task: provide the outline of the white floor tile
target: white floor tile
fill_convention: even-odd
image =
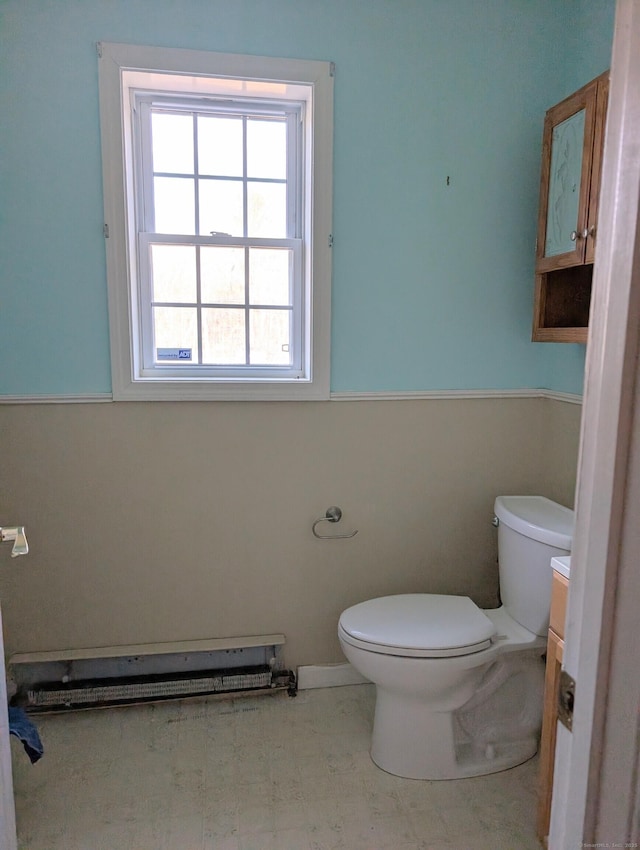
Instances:
[[[35,718],[45,746],[45,757],[32,767],[18,743],[11,739],[20,850],[392,850],[534,850],[536,844],[534,823],[537,760],[501,774],[451,782],[422,782],[391,776],[375,766],[368,753],[375,695],[370,685],[303,691],[293,700],[283,695],[222,700],[185,701]]]

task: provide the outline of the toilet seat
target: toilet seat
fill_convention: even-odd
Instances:
[[[356,647],[378,653],[408,657],[435,658],[464,656],[487,649],[492,645],[491,639],[496,633],[496,626],[469,597],[432,594],[401,594],[364,601],[344,611],[339,621],[339,634],[344,641]]]

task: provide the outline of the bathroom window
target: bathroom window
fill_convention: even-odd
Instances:
[[[110,44],[99,45],[107,259],[114,399],[328,399],[331,254],[331,186],[332,76],[330,63],[283,60]]]

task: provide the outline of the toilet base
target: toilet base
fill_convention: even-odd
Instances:
[[[428,780],[449,780],[490,774],[511,768],[528,760],[536,754],[538,747],[538,736],[527,737],[522,740],[478,743],[458,740],[454,712],[426,711],[422,700],[408,700],[405,693],[399,705],[397,696],[378,687],[371,750],[371,757],[375,764],[386,772],[406,778]],[[404,721],[398,724],[399,711]]]
[[[496,625],[496,637],[490,648],[466,655],[437,658],[395,655],[375,652],[355,645],[339,630],[341,645],[346,657],[360,673],[376,685],[376,702],[371,752],[373,762],[388,773],[411,779],[446,780],[485,775],[505,770],[527,761],[537,752],[542,716],[545,665],[543,659],[546,641],[515,623],[503,609],[486,612]]]
[[[436,770],[430,756],[425,756],[424,764],[420,766],[413,758],[411,768],[405,766],[398,758],[387,759],[384,754],[371,750],[371,758],[378,767],[387,773],[404,778],[436,781],[468,778],[500,772],[520,765],[534,757],[538,749],[538,740],[531,740],[520,742],[510,742],[498,745],[488,745],[491,749],[491,758],[487,754],[487,748],[484,753],[475,752],[475,748],[464,746],[460,748],[459,759],[443,769]]]

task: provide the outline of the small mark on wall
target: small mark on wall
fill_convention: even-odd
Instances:
[[[449,186],[450,184],[450,176],[447,176],[446,179],[446,185]]]

